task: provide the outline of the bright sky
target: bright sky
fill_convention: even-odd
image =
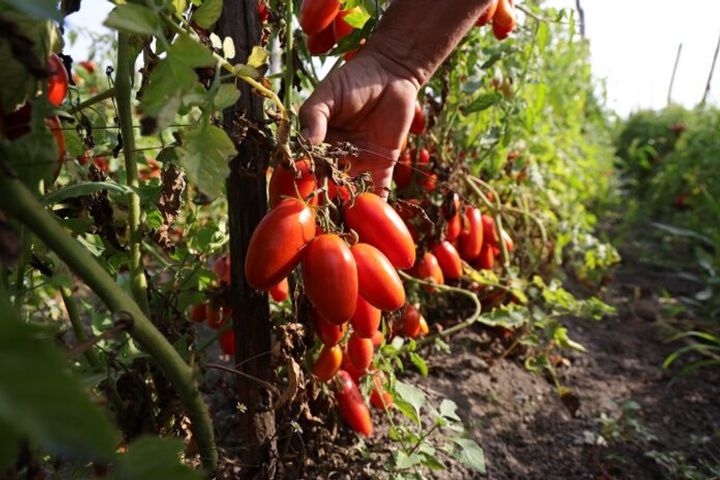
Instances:
[[[683,49],[673,91],[673,100],[688,107],[696,105],[702,97],[710,69],[713,55],[720,31],[720,0],[581,0],[586,16],[586,33],[591,42],[592,62],[596,77],[607,82],[608,106],[623,116],[640,108],[661,108],[666,104],[667,92],[678,46],[682,41]],[[80,12],[68,17],[69,26],[79,25],[92,30],[102,29],[101,24],[112,6],[111,2],[85,1]],[[720,104],[720,61],[713,78],[709,100],[716,105]],[[89,48],[88,40],[80,41],[70,52],[77,61],[83,59]],[[559,8],[574,8],[575,0],[547,0],[547,5]]]

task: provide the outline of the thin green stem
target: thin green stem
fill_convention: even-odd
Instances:
[[[204,467],[211,473],[216,469],[218,458],[209,411],[195,382],[195,374],[169,342],[156,328],[130,296],[116,284],[107,272],[85,248],[68,234],[62,226],[43,206],[26,186],[16,179],[11,179],[0,172],[0,209],[23,224],[65,263],[83,281],[91,288],[113,313],[124,312],[133,319],[132,327],[127,331],[143,350],[153,358],[177,392],[191,421],[194,438],[198,444]]]
[[[292,107],[292,92],[294,75],[293,60],[293,31],[292,27],[293,9],[293,0],[287,0],[286,3],[285,22],[286,26],[285,61],[285,77],[284,106],[287,112],[291,111]]]
[[[84,109],[108,99],[113,98],[116,94],[116,87],[113,86],[102,92],[68,109],[68,114],[74,114]]]
[[[127,185],[135,189],[139,188],[138,172],[135,140],[132,119],[132,83],[133,69],[131,63],[134,59],[130,59],[129,35],[124,33],[118,33],[118,49],[116,83],[116,96],[119,121],[122,134],[127,181]],[[131,256],[130,263],[130,282],[131,290],[136,301],[146,315],[149,315],[149,305],[147,295],[147,282],[144,272],[142,260],[142,237],[140,196],[133,192],[128,195],[129,207],[129,243]]]
[[[78,344],[84,343],[87,339],[77,305],[73,298],[71,289],[67,287],[61,287],[61,293],[76,340]],[[96,371],[102,368],[102,365],[96,351],[92,347],[84,352],[84,355],[91,368]]]
[[[26,228],[21,227],[20,234],[20,239],[22,247],[20,258],[17,265],[15,281],[14,287],[15,291],[15,295],[14,304],[16,309],[19,313],[20,317],[23,318],[23,307],[26,290],[24,280],[26,267],[31,251],[31,241],[30,236]]]

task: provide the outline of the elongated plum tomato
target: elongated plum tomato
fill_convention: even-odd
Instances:
[[[480,255],[477,258],[474,263],[476,267],[482,270],[492,270],[494,265],[494,259],[493,246],[487,243],[483,245]]]
[[[338,13],[333,22],[332,27],[334,35],[334,40],[337,44],[344,38],[351,34],[354,28],[343,19],[353,11],[351,10],[343,10]]]
[[[482,247],[483,241],[483,234],[482,217],[479,209],[468,205],[465,212],[465,218],[466,222],[459,236],[459,252],[462,258],[469,261],[478,256]]]
[[[409,338],[413,338],[417,337],[420,331],[420,321],[421,315],[417,308],[410,303],[405,309],[402,316],[402,333]]]
[[[219,339],[221,348],[223,352],[227,355],[231,355],[231,356],[235,354],[235,336],[233,330],[229,330],[223,334]]]
[[[393,400],[392,395],[385,391],[383,386],[384,376],[381,371],[373,376],[374,387],[371,393],[370,402],[374,408],[380,409],[391,408],[393,405]]]
[[[514,28],[515,22],[514,8],[510,0],[498,0],[496,10],[494,15],[492,19],[494,25],[501,27],[510,28]]]
[[[314,35],[320,32],[332,24],[340,9],[340,2],[337,0],[303,0],[301,5],[300,14],[300,24],[303,32],[309,35]]]
[[[414,277],[421,279],[430,279],[437,284],[444,284],[444,276],[437,259],[432,253],[426,252],[421,259],[420,258],[410,272]]]
[[[340,368],[342,363],[343,353],[341,348],[338,344],[333,346],[324,346],[321,351],[313,367],[312,374],[322,382],[325,382],[333,378]]]
[[[415,107],[415,111],[413,119],[410,128],[410,133],[418,135],[424,133],[426,125],[425,115],[422,107],[419,102],[416,102]]]
[[[312,313],[313,324],[316,334],[323,344],[327,346],[333,346],[337,344],[341,341],[345,334],[347,327],[347,323],[337,324],[330,322],[321,316],[314,307]]]
[[[316,34],[308,36],[306,41],[308,52],[312,55],[316,56],[325,54],[331,50],[335,43],[335,39],[332,24],[320,32]]]
[[[68,74],[60,57],[56,54],[52,53],[49,58],[48,64],[48,68],[50,72],[50,76],[48,82],[48,100],[56,107],[61,105],[67,94],[68,90],[69,79]]]
[[[461,232],[462,228],[462,220],[460,214],[456,213],[448,222],[445,236],[446,240],[451,242],[456,240],[459,236]]]
[[[269,289],[269,293],[273,300],[277,302],[282,302],[288,299],[289,295],[289,284],[287,278],[285,278],[273,286]]]
[[[494,22],[493,23],[492,28],[494,36],[498,40],[503,40],[507,38],[514,29],[515,25],[514,23],[508,26],[502,26]]]
[[[321,315],[329,321],[338,324],[348,321],[353,315],[356,308],[358,296],[358,279],[356,263],[350,250],[345,241],[335,234],[323,234],[314,239],[307,249],[303,259],[303,277],[306,295]]]
[[[378,329],[381,319],[381,311],[369,303],[360,295],[358,298],[355,312],[350,320],[350,323],[353,327],[354,332],[359,336],[365,338],[371,338]]]
[[[354,366],[358,369],[364,371],[371,365],[374,352],[374,349],[371,338],[362,338],[357,332],[354,332],[348,341],[347,348],[348,357]]]
[[[486,8],[478,19],[475,24],[477,26],[483,26],[492,20],[496,12],[498,5],[498,0],[492,0],[490,4]]]
[[[432,249],[432,253],[436,257],[445,279],[455,280],[460,278],[462,275],[462,262],[459,254],[453,245],[447,241],[443,241],[437,245]]]
[[[338,403],[338,408],[343,419],[351,428],[355,432],[368,437],[372,435],[373,431],[373,426],[369,410],[350,374],[343,370],[338,371],[339,385],[339,390],[335,392],[335,397]]]
[[[298,198],[298,193],[303,199],[308,197],[317,187],[317,182],[315,177],[310,171],[310,164],[306,159],[294,163],[300,177],[296,179],[291,169],[281,165],[274,170],[269,183],[269,201],[271,208],[278,204],[285,197],[291,197]],[[314,197],[308,201],[312,205],[317,204],[317,197]]]
[[[249,245],[245,265],[245,275],[248,283],[255,288],[262,289],[268,289],[287,276],[300,261],[308,244],[314,239],[316,230],[315,217],[311,209],[298,199],[290,198],[282,201],[263,218],[253,233]]]
[[[372,305],[384,311],[391,311],[400,308],[405,302],[405,291],[401,279],[393,266],[384,254],[372,245],[365,243],[358,243],[352,247],[351,251],[357,265],[359,288],[360,295]]]
[[[494,218],[488,215],[483,214],[481,220],[482,218],[482,225],[484,242],[488,243],[493,246],[497,246],[499,242],[499,238],[497,232],[497,230]]]
[[[361,241],[372,245],[380,250],[396,268],[403,269],[410,268],[415,262],[415,247],[409,230],[395,210],[380,197],[372,193],[367,192],[356,197],[355,203],[345,208],[345,220],[347,225],[357,232]]]
[[[408,150],[404,150],[396,164],[393,173],[393,178],[398,189],[402,189],[407,188],[410,184],[412,176],[412,159]]]
[[[361,378],[362,378],[366,375],[367,371],[366,369],[358,369],[353,363],[350,359],[348,353],[346,348],[343,353],[343,359],[341,369],[349,373],[351,377],[357,385],[359,383]]]

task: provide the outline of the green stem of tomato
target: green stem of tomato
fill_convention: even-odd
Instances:
[[[20,228],[21,254],[17,266],[15,282],[14,288],[15,292],[14,306],[19,313],[20,317],[24,319],[23,314],[24,298],[26,291],[24,280],[26,268],[31,251],[32,242],[31,241],[30,235],[26,228],[22,227]]]
[[[68,315],[77,343],[80,344],[84,343],[87,339],[77,305],[73,297],[71,289],[67,287],[61,287],[61,293]],[[95,349],[94,348],[90,348],[83,353],[89,365],[94,371],[98,371],[102,365]]]
[[[195,382],[195,374],[174,348],[156,328],[133,299],[120,288],[101,265],[79,242],[73,239],[20,180],[9,178],[0,172],[0,209],[24,225],[51,250],[82,280],[91,288],[113,313],[122,312],[129,314],[133,321],[128,332],[144,351],[153,358],[177,392],[191,422],[194,437],[198,444],[204,467],[210,472],[216,470],[218,458],[209,411]]]
[[[130,59],[129,44],[129,35],[124,33],[118,33],[118,49],[116,83],[116,92],[118,115],[123,141],[123,151],[125,162],[127,181],[127,185],[136,190],[139,186],[137,161],[135,149],[136,145],[132,120],[132,81],[133,69],[131,63],[134,59]],[[147,282],[144,272],[142,260],[142,237],[140,196],[133,192],[128,195],[129,209],[129,243],[131,256],[130,263],[130,284],[133,297],[145,314],[149,316],[149,305],[147,295]]]
[[[286,0],[285,23],[286,33],[285,38],[285,77],[284,106],[286,111],[290,112],[292,108],[292,92],[294,76],[293,59],[293,31],[292,27],[293,11],[293,0]]]
[[[68,109],[68,114],[74,114],[84,109],[108,99],[113,98],[116,94],[116,87],[113,86],[102,92]]]

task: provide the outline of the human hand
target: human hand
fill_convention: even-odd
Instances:
[[[355,175],[369,171],[372,177],[376,193],[386,196],[392,179],[393,167],[399,156],[413,116],[419,84],[412,76],[402,71],[402,67],[388,64],[388,59],[364,48],[354,59],[333,72],[321,83],[300,109],[300,120],[304,136],[313,143],[348,141],[359,148],[359,157],[353,159],[350,174]]]

